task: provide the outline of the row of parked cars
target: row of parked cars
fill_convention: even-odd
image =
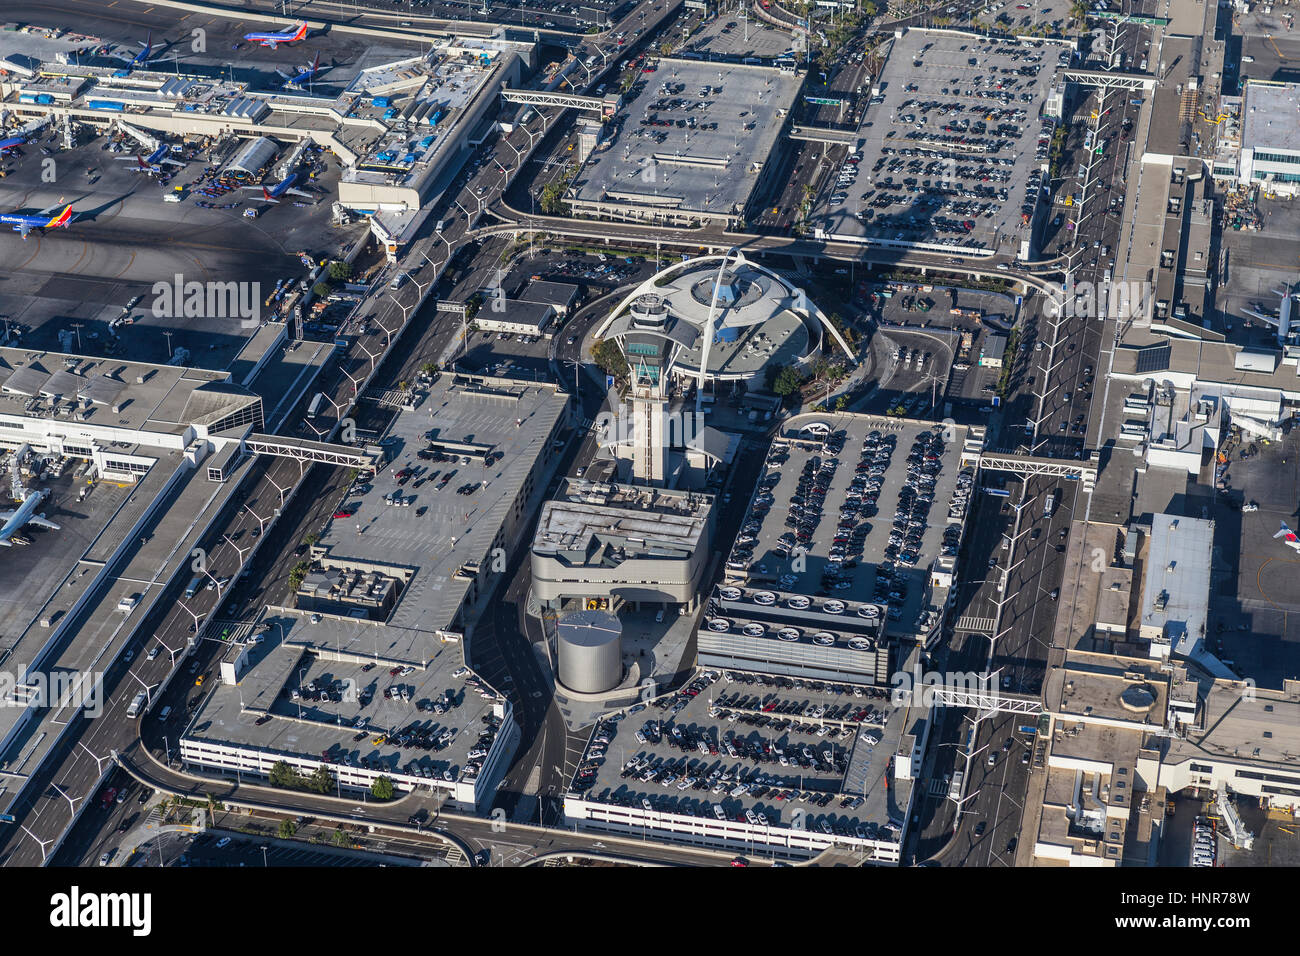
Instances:
[[[1214,827],[1208,820],[1202,817],[1198,817],[1194,825],[1193,833],[1192,866],[1197,867],[1214,867],[1217,856],[1217,848]]]
[[[728,808],[724,802],[714,803],[674,794],[644,794],[624,788],[607,788],[594,798],[594,802],[639,809],[649,812],[668,813],[764,826],[780,825],[780,810],[773,806],[756,805],[752,808]],[[901,828],[895,823],[880,824],[832,815],[817,815],[804,818],[808,830],[831,836],[854,837],[864,840],[888,840],[896,842],[901,837]],[[839,794],[801,790],[775,790],[758,788],[774,802],[805,803],[824,808],[836,800]],[[840,797],[840,804],[843,809],[856,809],[864,802],[861,796]]]

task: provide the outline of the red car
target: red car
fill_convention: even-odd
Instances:
[[[111,807],[117,794],[116,788],[112,788],[110,787],[103,792],[101,798],[102,806],[106,809]]]
[[[744,858],[738,857],[729,862],[731,867],[747,867],[749,864]]]
[[[333,519],[344,519],[352,517],[354,513],[353,511],[344,509],[337,511],[333,514]]]

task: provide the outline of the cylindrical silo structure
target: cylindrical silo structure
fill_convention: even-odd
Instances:
[[[600,610],[583,610],[562,619],[557,623],[558,645],[558,680],[561,685],[576,693],[597,694],[616,688],[622,678],[621,625],[616,616]]]

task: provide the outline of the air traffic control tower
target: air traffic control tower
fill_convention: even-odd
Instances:
[[[804,366],[837,347],[852,361],[852,350],[807,295],[777,273],[748,259],[734,248],[723,255],[706,256],[671,265],[631,290],[596,333],[597,338],[614,337],[630,365],[632,410],[632,478],[637,483],[662,484],[669,473],[669,448],[697,440],[702,429],[707,394],[740,384],[752,389],[762,389],[768,364]],[[669,401],[695,387],[693,429],[688,415],[670,416]],[[671,436],[669,427],[681,417],[684,436]]]

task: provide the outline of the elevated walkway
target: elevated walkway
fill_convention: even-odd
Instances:
[[[252,433],[243,442],[248,453],[287,458],[306,463],[321,463],[339,466],[347,466],[376,471],[383,461],[383,450],[378,446],[355,447],[283,436]]]

